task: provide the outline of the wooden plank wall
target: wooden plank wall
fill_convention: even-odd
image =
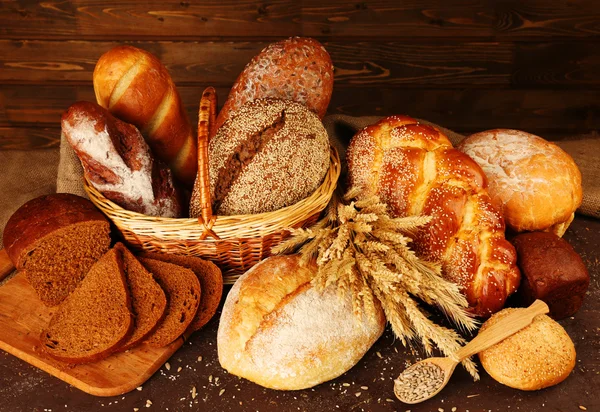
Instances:
[[[463,133],[496,127],[520,128],[556,140],[575,134],[600,130],[600,0],[456,0],[351,1],[345,0],[194,1],[190,0],[110,1],[87,0],[11,1],[0,0],[0,149],[52,147],[58,144],[60,115],[73,101],[94,99],[91,78],[96,59],[114,45],[129,43],[153,52],[168,66],[193,120],[202,89],[210,84],[217,87],[221,104],[242,67],[268,43],[293,35],[313,36],[323,42],[336,66],[334,92],[329,112],[360,115],[404,113],[434,121]]]

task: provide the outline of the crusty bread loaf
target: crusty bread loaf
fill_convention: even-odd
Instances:
[[[62,115],[62,131],[82,163],[85,175],[89,182],[106,197],[126,209],[152,216],[171,217],[179,217],[182,213],[180,201],[172,180],[170,170],[160,162],[155,161],[145,141],[135,126],[126,123],[112,116],[107,110],[92,102],[76,102]]]
[[[152,259],[140,258],[141,263],[153,274],[155,279],[163,289],[167,297],[167,307],[165,316],[156,329],[147,338],[146,342],[152,347],[163,347],[173,342],[183,334],[192,322],[197,312],[201,296],[200,283],[194,272],[189,269],[173,264]]]
[[[433,218],[426,228],[418,233],[413,244],[419,254],[428,259],[441,262],[444,276],[461,286],[474,314],[486,316],[502,308],[507,297],[516,290],[521,277],[516,266],[516,254],[513,247],[504,237],[504,224],[501,214],[493,205],[487,192],[485,175],[479,166],[465,154],[453,148],[447,137],[437,129],[423,124],[407,116],[390,116],[360,131],[353,137],[347,152],[350,185],[361,188],[367,194],[378,194],[394,216],[427,215]]]
[[[321,184],[329,166],[330,153],[328,135],[318,117],[299,103],[275,99],[259,99],[242,106],[219,130],[211,140],[209,146],[210,190],[214,213],[222,215],[254,214],[277,210],[295,203],[312,194]]]
[[[177,179],[191,187],[195,179],[197,166],[197,153],[195,135],[175,86],[166,68],[155,56],[144,50],[130,46],[118,46],[104,53],[97,62],[93,75],[94,90],[98,104],[107,109],[117,117],[136,126],[143,134],[155,155],[169,166]]]
[[[479,353],[479,358],[486,372],[499,382],[513,388],[530,391],[541,389],[558,384],[568,377],[575,365],[576,359],[576,352],[572,341],[560,324],[545,315],[538,315],[530,325],[495,345]],[[509,314],[520,309],[508,308],[495,314],[481,326],[480,332],[484,331]]]
[[[108,251],[110,244],[110,224],[103,214],[99,212],[89,200],[70,194],[52,194],[38,197],[27,202],[16,211],[8,221],[3,234],[3,243],[9,257],[17,269],[25,272],[28,280],[43,303],[48,306],[58,305],[74,290],[95,262]]]
[[[331,98],[333,87],[333,67],[330,56],[322,45],[312,38],[294,37],[268,45],[256,56],[247,65],[234,84],[226,101],[216,120],[215,131],[241,107],[245,104],[256,99],[267,98],[277,98],[299,102],[305,105],[322,119],[325,115]]]
[[[298,255],[270,257],[256,265],[238,279],[228,295],[222,311],[217,338],[219,363],[230,373],[247,379],[265,387],[282,390],[295,390],[308,388],[337,377],[355,365],[381,335],[385,326],[385,319],[382,309],[376,304],[377,312],[370,315],[355,316],[349,294],[339,296],[337,288],[333,286],[326,288],[321,295],[310,283],[316,272],[316,265],[300,266]]]
[[[474,134],[461,141],[457,148],[467,154],[479,164],[486,174],[489,184],[489,193],[493,200],[502,206],[507,226],[514,231],[549,231],[562,236],[573,219],[575,210],[579,207],[582,201],[582,192],[581,173],[572,158],[558,146],[539,137],[522,131],[505,129],[495,129]]]
[[[590,282],[590,276],[582,259],[568,242],[552,233],[542,232],[531,232],[517,235],[511,241],[516,249],[518,258],[517,262],[522,274],[522,281],[517,292],[517,296],[522,304],[527,306],[539,299],[547,303],[550,309],[550,315],[555,319],[561,319],[571,316],[577,312],[582,304]]]
[[[122,345],[119,350],[123,351],[132,348],[144,340],[156,329],[166,313],[167,300],[164,292],[153,277],[127,248],[121,243],[117,243],[113,248],[120,254],[123,261],[123,270],[130,293],[132,304],[132,313],[134,317],[134,329],[128,338]]]
[[[116,249],[112,249],[98,260],[78,287],[60,306],[50,321],[48,326],[41,334],[40,338],[43,349],[54,358],[70,363],[83,363],[101,360],[117,350],[130,334],[134,326],[129,292],[122,266],[122,258]]]
[[[148,252],[141,254],[142,257],[172,263],[192,270],[198,278],[201,286],[201,293],[200,304],[196,315],[188,328],[189,331],[196,331],[203,327],[215,314],[219,305],[222,296],[223,288],[223,280],[221,271],[216,265],[209,261],[196,257],[162,253],[153,253]]]

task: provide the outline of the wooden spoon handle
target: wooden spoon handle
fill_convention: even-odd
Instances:
[[[549,308],[546,303],[540,300],[537,300],[527,308],[517,310],[506,316],[495,324],[484,331],[479,333],[473,340],[463,347],[456,353],[456,357],[461,361],[466,358],[482,351],[505,339],[510,336],[529,325],[537,315],[549,313]]]
[[[8,255],[5,249],[0,249],[0,281],[7,277],[9,274],[13,272],[15,268],[12,263],[8,256]]]

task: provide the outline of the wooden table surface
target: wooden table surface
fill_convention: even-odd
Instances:
[[[423,404],[409,406],[401,404],[393,395],[393,380],[408,363],[423,355],[406,349],[392,335],[388,328],[383,336],[354,368],[337,379],[308,390],[288,392],[269,390],[229,374],[219,366],[216,348],[216,333],[218,325],[218,315],[201,331],[195,334],[169,361],[170,368],[164,366],[140,389],[119,397],[99,398],[86,394],[5,353],[0,353],[0,412],[49,411],[133,411],[133,407],[145,411],[184,411],[188,410],[211,411],[412,411],[455,411],[485,412],[581,411],[580,405],[591,411],[600,411],[600,234],[600,221],[578,216],[565,236],[582,256],[590,272],[592,280],[582,308],[574,317],[560,321],[574,341],[577,353],[577,364],[571,375],[562,383],[554,387],[534,392],[523,392],[506,387],[494,381],[483,371],[481,381],[474,383],[462,369],[457,369],[449,385],[435,398]],[[198,396],[192,400],[191,391],[195,386]],[[145,410],[148,401],[153,403]]]

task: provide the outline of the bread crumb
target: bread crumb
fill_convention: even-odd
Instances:
[[[347,387],[351,386],[350,385],[349,383],[343,383],[342,386]]]
[[[168,363],[170,362],[166,362],[165,364],[165,368],[168,370],[172,369],[171,368],[170,364]]]
[[[225,389],[221,389],[219,393],[219,396],[223,396],[222,395],[225,391]]]
[[[579,409],[584,411],[588,410],[587,409],[585,406],[579,405]]]
[[[201,362],[203,358],[201,357],[203,356],[198,356],[197,361],[200,362]]]
[[[211,382],[212,384],[213,379],[213,375],[210,375],[208,378],[209,382]]]
[[[191,392],[192,399],[195,399],[197,395],[197,391],[195,386],[193,386]]]
[[[134,412],[138,412],[139,410],[139,408],[135,407],[137,408],[133,408],[133,410]]]
[[[357,392],[353,395],[356,396],[358,398],[360,396],[360,392]]]
[[[145,407],[148,408],[152,405],[152,402],[148,399],[146,402],[146,403]]]
[[[368,387],[366,386],[361,386],[361,389],[364,390],[368,390]]]
[[[136,388],[137,389],[135,390],[142,391],[143,387],[141,386],[140,386]]]
[[[181,372],[182,368],[183,367],[178,367],[177,371],[178,373]]]
[[[394,402],[394,400],[390,398],[386,398],[386,402]]]
[[[378,351],[377,350],[376,355],[380,358],[382,358],[382,356],[380,352]]]

